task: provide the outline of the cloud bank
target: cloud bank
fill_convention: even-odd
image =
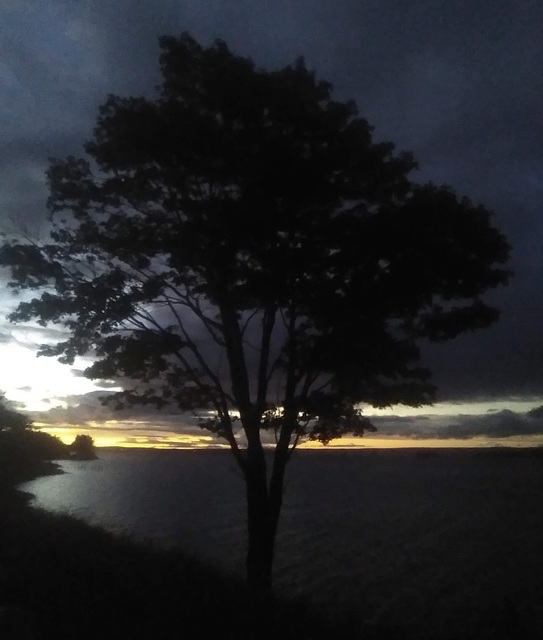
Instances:
[[[116,411],[108,405],[104,406],[101,400],[112,392],[102,390],[80,395],[60,397],[51,400],[52,407],[48,411],[30,412],[30,416],[36,423],[52,428],[108,431],[126,434],[127,442],[132,438],[147,439],[151,444],[154,438],[164,443],[164,437],[179,436],[202,437],[209,443],[209,434],[198,426],[198,415],[179,411],[158,410],[152,407],[135,407]],[[429,413],[425,415],[404,417],[392,416],[374,416],[372,421],[378,430],[371,438],[437,440],[468,440],[474,438],[483,438],[496,441],[514,437],[541,436],[543,446],[543,406],[525,413],[520,413],[509,410],[493,411],[478,415],[437,415]]]
[[[272,3],[267,0],[206,1],[136,0],[49,0],[45,2],[23,0],[3,3],[0,45],[2,51],[0,115],[3,125],[0,132],[0,230],[26,230],[40,237],[47,231],[45,171],[49,158],[83,154],[83,144],[89,137],[106,94],[152,95],[159,80],[157,36],[189,31],[204,44],[222,37],[236,53],[252,57],[259,66],[269,69],[281,67],[302,54],[319,76],[332,82],[338,99],[355,98],[361,111],[375,127],[376,140],[393,140],[399,149],[412,150],[421,166],[416,178],[449,184],[456,190],[496,210],[495,224],[506,233],[513,247],[514,282],[505,290],[493,292],[488,299],[503,310],[499,323],[487,330],[459,337],[448,345],[423,345],[424,361],[433,371],[443,399],[536,394],[543,390],[543,300],[541,293],[543,218],[543,132],[540,115],[543,92],[543,56],[540,27],[543,22],[543,3],[512,0],[447,1],[305,0]],[[23,345],[24,340],[0,321],[0,348]],[[13,307],[4,288],[0,297],[0,316]],[[53,330],[27,336],[36,343],[54,338]],[[484,428],[497,433],[507,429],[482,417]],[[463,418],[448,428],[462,435],[467,423]]]

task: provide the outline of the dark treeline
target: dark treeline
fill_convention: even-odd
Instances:
[[[58,438],[49,434],[35,429],[31,421],[23,414],[13,408],[4,396],[0,396],[0,484],[10,485],[47,472],[54,472],[56,468],[52,461],[71,458],[83,460],[96,458],[93,439],[87,435],[78,435],[70,445],[66,445]]]

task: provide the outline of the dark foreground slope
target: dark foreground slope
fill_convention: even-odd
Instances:
[[[268,638],[303,639],[353,636],[333,623],[324,623],[298,603],[285,603],[269,598],[259,601],[249,595],[243,584],[223,575],[212,568],[179,552],[163,551],[133,543],[127,539],[114,536],[69,517],[55,515],[30,507],[27,496],[14,490],[4,473],[0,498],[0,638],[75,639],[139,638],[176,636],[188,639],[208,636],[221,639]],[[26,480],[31,471],[28,467],[24,474]]]

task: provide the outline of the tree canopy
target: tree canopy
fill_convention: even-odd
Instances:
[[[96,455],[93,438],[89,435],[85,434],[78,434],[69,446],[71,457],[81,460],[87,460],[96,459]]]
[[[185,410],[208,409],[200,425],[228,441],[246,478],[249,496],[257,483],[260,503],[280,502],[284,466],[291,450],[303,435],[326,442],[347,432],[361,434],[372,426],[359,410],[361,402],[380,407],[398,403],[416,406],[432,402],[436,393],[428,370],[420,363],[419,340],[443,341],[493,323],[499,313],[481,299],[484,291],[507,282],[508,243],[491,222],[491,212],[442,186],[416,184],[410,177],[417,165],[410,153],[397,153],[392,143],[374,143],[370,124],[358,114],[355,103],[333,101],[331,84],[317,79],[301,59],[279,71],[263,71],[219,41],[206,48],[187,35],[160,38],[162,82],[155,99],[109,96],[100,110],[94,134],[85,147],[89,159],[52,160],[48,173],[52,230],[49,242],[13,241],[2,246],[0,264],[11,267],[13,288],[37,291],[35,299],[20,304],[11,319],[64,325],[69,338],[55,346],[43,346],[40,352],[70,364],[77,355],[92,354],[95,360],[85,374],[94,379],[121,379],[125,390],[116,396],[118,406],[137,403],[172,404]],[[277,445],[269,486],[265,484],[266,464],[262,451],[261,430],[273,431]]]

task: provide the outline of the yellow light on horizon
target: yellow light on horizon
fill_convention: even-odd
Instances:
[[[543,436],[539,435],[529,436],[513,436],[501,438],[492,438],[481,436],[463,439],[415,438],[392,437],[388,438],[372,438],[368,437],[358,438],[351,438],[347,437],[334,440],[326,445],[316,442],[306,442],[299,445],[299,449],[336,449],[374,449],[378,448],[382,449],[447,448],[483,448],[506,447],[534,447],[543,446]]]
[[[132,430],[99,428],[85,429],[85,425],[54,427],[43,425],[36,425],[43,431],[60,438],[65,444],[70,444],[78,434],[90,434],[97,448],[107,447],[165,449],[189,449],[193,450],[214,449],[229,449],[228,444],[210,435],[180,434],[163,430],[159,431],[151,429],[147,432],[139,432],[136,436]],[[543,435],[526,435],[503,438],[492,438],[480,436],[463,439],[416,438],[398,437],[344,437],[332,441],[327,445],[314,441],[301,442],[298,447],[301,450],[319,450],[323,451],[365,449],[466,448],[521,447],[534,447],[543,446]],[[275,446],[271,443],[265,447],[270,449]]]
[[[62,426],[52,426],[39,424],[34,425],[44,432],[57,437],[65,444],[71,444],[78,434],[87,434],[92,437],[97,448],[110,447],[171,449],[176,448],[183,449],[222,448],[229,449],[228,444],[222,442],[210,435],[204,434],[200,435],[180,434],[164,430],[160,431],[150,429],[146,432],[138,432],[137,436],[129,428],[125,430],[121,429],[95,428],[85,428],[89,425],[74,426],[70,425]]]

